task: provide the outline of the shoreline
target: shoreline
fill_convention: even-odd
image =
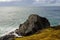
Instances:
[[[15,28],[11,30],[6,33],[2,34],[0,37],[2,37],[6,35],[9,35],[9,33],[13,32],[18,28]]]

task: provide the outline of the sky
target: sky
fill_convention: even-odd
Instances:
[[[60,6],[60,0],[0,0],[0,6]]]

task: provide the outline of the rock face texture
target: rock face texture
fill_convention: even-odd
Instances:
[[[44,17],[38,16],[40,15],[33,14],[31,15],[30,15],[26,21],[22,24],[20,24],[19,29],[19,31],[17,33],[20,35],[25,36],[33,34],[39,30],[41,30],[41,29],[49,27],[50,25],[49,21]]]

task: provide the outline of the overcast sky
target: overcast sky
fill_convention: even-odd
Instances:
[[[60,6],[60,0],[0,0],[0,6]]]

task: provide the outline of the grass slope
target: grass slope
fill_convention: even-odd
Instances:
[[[48,29],[44,29],[37,33],[33,35],[20,38],[15,38],[15,40],[60,40],[60,29],[58,29],[46,28]]]

